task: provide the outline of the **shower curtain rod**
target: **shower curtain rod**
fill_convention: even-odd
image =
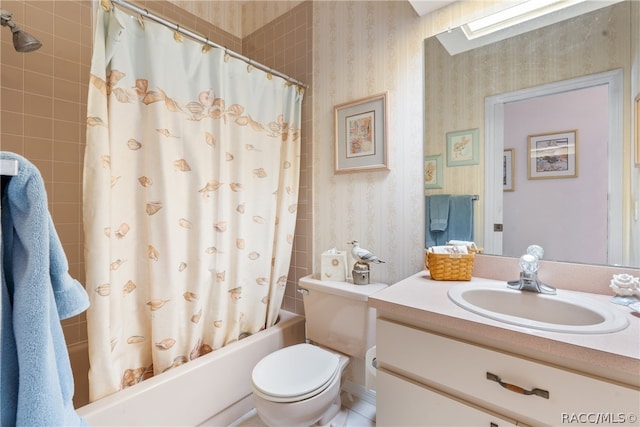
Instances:
[[[212,47],[222,49],[231,56],[241,60],[261,70],[284,79],[292,83],[307,89],[308,85],[297,80],[287,75],[277,71],[229,49],[221,45],[217,44],[202,36],[167,20],[155,14],[148,11],[148,10],[132,4],[124,0],[111,0],[111,3],[135,12],[145,17],[170,28],[200,42]]]

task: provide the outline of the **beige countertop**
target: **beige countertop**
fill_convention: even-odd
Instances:
[[[452,302],[447,295],[449,288],[463,282],[433,281],[425,269],[369,297],[369,306],[377,309],[377,316],[411,325],[473,343],[581,372],[586,374],[640,388],[640,316],[629,309],[609,302],[611,296],[579,292],[581,294],[609,304],[628,318],[629,326],[622,331],[604,334],[579,334],[551,332],[512,325],[484,317],[466,310]],[[496,280],[473,277],[470,283],[497,282]]]

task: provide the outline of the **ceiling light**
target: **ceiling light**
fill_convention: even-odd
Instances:
[[[557,11],[584,1],[582,0],[529,0],[515,6],[508,8],[496,13],[471,22],[462,26],[462,30],[469,40],[484,36],[511,26],[525,22]]]

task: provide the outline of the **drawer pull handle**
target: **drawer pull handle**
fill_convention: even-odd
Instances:
[[[489,380],[494,381],[504,388],[513,392],[525,395],[535,395],[549,400],[549,392],[543,389],[535,388],[528,390],[513,384],[507,383],[502,381],[500,377],[492,373],[487,372],[485,377]]]

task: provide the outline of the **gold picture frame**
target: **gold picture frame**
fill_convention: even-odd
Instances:
[[[334,170],[336,174],[379,170],[389,170],[388,161],[387,112],[388,93],[387,92],[334,106],[334,136],[335,140],[334,155]]]
[[[578,176],[578,161],[577,130],[564,131],[547,133],[532,135],[528,137],[528,179],[532,180],[539,179],[568,178],[573,178]]]

